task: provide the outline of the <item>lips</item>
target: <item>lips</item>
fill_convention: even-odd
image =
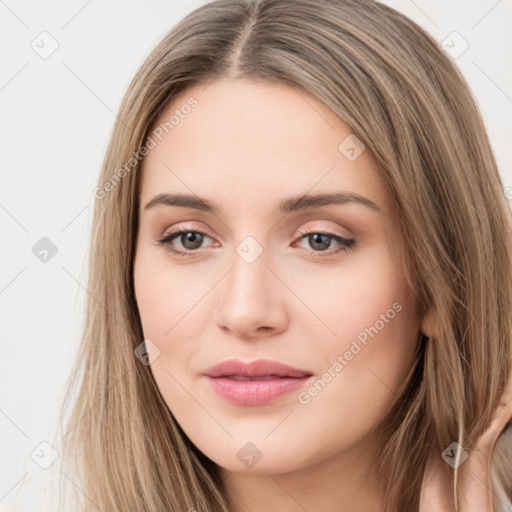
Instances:
[[[275,361],[262,359],[249,363],[244,363],[242,360],[232,359],[220,363],[208,369],[204,374],[210,377],[230,377],[239,380],[264,380],[264,378],[290,377],[301,378],[313,375],[311,371],[297,368]]]
[[[208,378],[211,388],[224,399],[234,404],[248,406],[259,406],[273,402],[282,396],[303,387],[313,374],[311,371],[297,368],[276,361],[260,360],[249,363],[245,363],[239,360],[228,360],[210,368],[203,374]]]

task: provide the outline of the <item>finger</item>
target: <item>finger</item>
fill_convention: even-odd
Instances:
[[[441,456],[434,455],[429,458],[426,466],[420,495],[419,512],[452,512],[454,509],[454,505],[452,479],[450,472]]]
[[[502,394],[490,425],[478,440],[475,448],[459,468],[459,473],[457,489],[457,497],[460,512],[493,512],[493,497],[490,467],[493,449],[496,441],[507,424],[512,421],[512,374]],[[453,475],[441,457],[431,456],[428,461],[425,471],[420,497],[419,512],[452,512],[455,508],[453,497]]]
[[[492,454],[496,441],[511,418],[512,414],[512,379],[509,379],[494,414],[490,425],[477,441],[475,448],[471,453],[460,469],[460,484],[458,488],[458,498],[461,512],[493,512],[493,496],[491,474],[491,468]]]
[[[459,483],[457,493],[460,512],[493,512],[493,497],[490,467],[490,459],[488,455],[487,450],[483,451],[474,450],[461,465],[459,471]]]

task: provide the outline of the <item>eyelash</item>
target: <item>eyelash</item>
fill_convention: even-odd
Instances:
[[[333,251],[317,251],[310,249],[304,249],[311,255],[317,255],[320,257],[326,257],[343,252],[347,252],[352,249],[355,243],[355,239],[348,239],[331,232],[320,230],[311,230],[313,231],[302,232],[300,237],[296,240],[301,240],[312,234],[319,234],[327,236],[341,244],[341,247]],[[175,255],[183,258],[192,257],[197,254],[196,250],[190,252],[184,251],[179,251],[171,247],[170,245],[173,240],[183,234],[188,233],[197,233],[203,236],[210,238],[207,234],[201,231],[189,229],[184,229],[180,230],[174,231],[156,240],[157,242],[167,250]]]

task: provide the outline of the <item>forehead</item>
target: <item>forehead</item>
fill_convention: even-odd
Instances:
[[[240,201],[240,205],[261,204],[264,200],[297,194],[344,190],[369,197],[384,208],[387,201],[385,188],[376,170],[375,162],[343,121],[325,105],[306,91],[285,84],[244,80],[222,80],[206,84],[198,84],[183,91],[168,104],[154,124],[150,135],[156,144],[143,159],[142,173],[141,208],[156,194],[169,192],[219,197],[219,203]]]

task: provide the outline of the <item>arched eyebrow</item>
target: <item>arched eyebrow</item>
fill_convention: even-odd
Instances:
[[[344,192],[326,193],[311,195],[307,194],[286,199],[281,202],[279,206],[279,211],[283,213],[289,213],[301,210],[320,208],[325,206],[342,205],[348,203],[356,203],[367,207],[377,212],[382,212],[382,210],[376,203],[365,197],[354,193]],[[153,197],[144,208],[144,212],[158,205],[176,206],[184,208],[193,209],[210,213],[215,214],[219,213],[220,208],[211,202],[205,199],[195,195],[162,193]]]

